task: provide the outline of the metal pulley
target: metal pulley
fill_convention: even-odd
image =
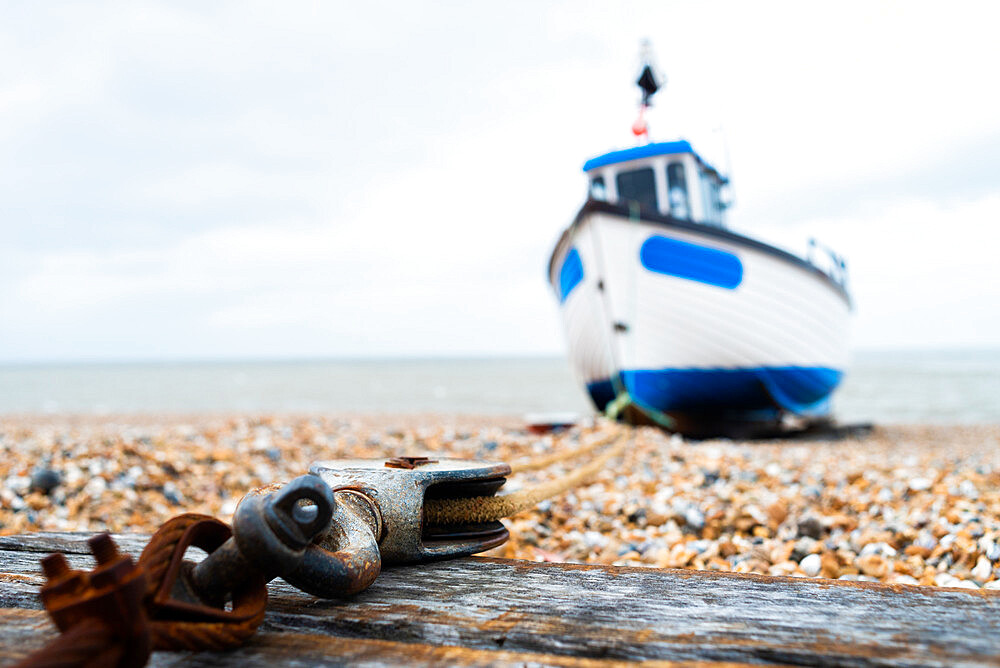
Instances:
[[[431,499],[460,498],[493,496],[502,486],[512,469],[505,463],[450,459],[432,460],[422,457],[401,457],[387,460],[336,460],[317,462],[311,465],[310,473],[318,476],[333,490],[336,497],[344,493],[352,493],[368,499],[381,517],[381,530],[378,540],[382,562],[387,565],[415,563],[466,556],[491,549],[506,542],[510,534],[501,522],[455,525],[429,525],[424,518],[425,501]]]

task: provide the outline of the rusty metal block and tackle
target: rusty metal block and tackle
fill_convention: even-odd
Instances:
[[[262,622],[267,599],[266,583],[277,577],[318,598],[338,598],[356,594],[372,584],[383,567],[467,556],[496,547],[508,539],[508,531],[500,521],[477,524],[433,526],[424,521],[426,500],[493,496],[511,472],[508,464],[419,457],[400,457],[387,460],[337,460],[314,463],[308,473],[283,486],[272,486],[249,492],[238,505],[231,527],[209,516],[189,514],[170,519],[153,537],[136,563],[120,553],[106,533],[90,541],[99,566],[91,573],[69,569],[63,555],[51,555],[42,562],[47,579],[41,598],[63,635],[19,666],[40,665],[69,657],[86,657],[77,665],[90,665],[90,659],[105,665],[142,666],[154,649],[219,649],[242,643]],[[184,558],[188,547],[199,547],[208,554],[199,564]],[[95,637],[102,638],[102,654],[87,655]]]

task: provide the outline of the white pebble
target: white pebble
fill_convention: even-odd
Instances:
[[[106,481],[101,477],[92,477],[83,488],[83,492],[93,498],[99,497],[106,491],[108,486]]]
[[[959,486],[959,490],[962,495],[971,500],[978,500],[979,496],[979,492],[975,485],[969,480],[963,480]]]
[[[805,574],[811,577],[815,577],[820,573],[821,567],[821,557],[817,554],[809,554],[800,561],[800,567]]]
[[[8,477],[4,482],[4,486],[19,495],[24,495],[30,489],[31,481],[29,476],[23,476],[13,475]]]
[[[977,580],[982,582],[988,580],[992,573],[992,565],[989,559],[983,556],[980,556],[975,566],[971,571],[971,575]]]
[[[988,538],[984,537],[979,540],[980,549],[981,549],[988,560],[995,562],[1000,561],[1000,544]]]
[[[231,516],[235,512],[238,502],[236,499],[230,499],[222,504],[221,511],[222,515],[227,516]]]
[[[945,572],[935,575],[934,581],[935,585],[942,587],[952,587],[957,586],[957,583],[961,581],[959,579]]]
[[[897,553],[895,549],[883,542],[878,542],[865,545],[859,556],[862,557],[872,554],[876,554],[888,558],[895,557]]]
[[[705,523],[705,517],[696,507],[689,507],[684,514],[686,524],[692,528],[699,529],[703,528]]]

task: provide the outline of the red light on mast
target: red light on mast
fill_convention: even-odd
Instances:
[[[640,108],[638,117],[632,126],[632,131],[634,135],[638,137],[645,136],[648,138],[648,125],[645,120],[644,115],[646,109],[646,105],[642,105]]]

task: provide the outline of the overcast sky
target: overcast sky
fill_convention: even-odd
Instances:
[[[999,4],[819,3],[612,2],[66,3],[5,2],[0,15],[0,362],[31,361],[346,356],[559,354],[566,349],[545,269],[553,243],[583,200],[585,159],[632,143],[639,41],[648,37],[668,81],[649,119],[653,140],[689,139],[704,156],[731,170],[736,198],[730,226],[792,247],[812,235],[847,257],[856,305],[854,340],[858,348],[1000,346],[1000,167]]]

